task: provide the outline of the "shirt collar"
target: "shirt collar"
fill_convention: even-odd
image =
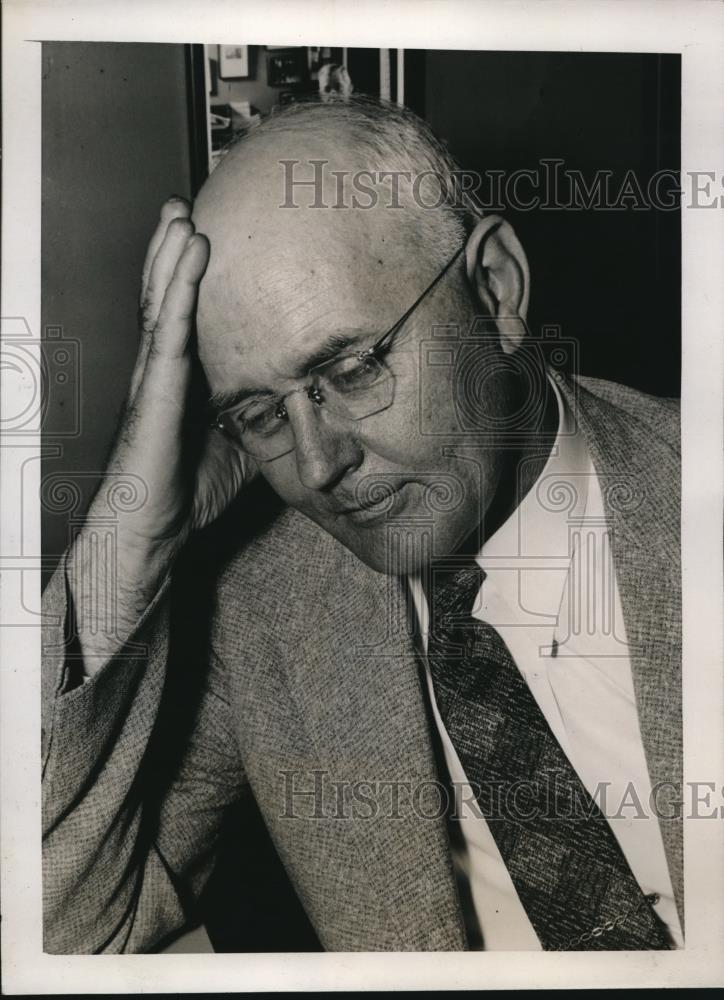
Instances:
[[[532,605],[535,615],[557,616],[570,561],[569,525],[574,518],[579,522],[585,515],[588,496],[588,484],[592,468],[587,446],[571,411],[554,380],[548,375],[558,407],[558,431],[546,464],[529,492],[504,523],[483,544],[475,560],[485,573],[483,605],[477,608],[482,618],[489,611],[502,614],[506,620],[510,614],[522,623],[526,614],[524,607]],[[428,624],[428,609],[419,574],[412,574],[408,579],[421,633],[426,636]]]

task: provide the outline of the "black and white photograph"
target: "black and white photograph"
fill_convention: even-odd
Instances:
[[[274,3],[232,6],[160,3],[149,22],[123,30],[83,4],[72,31],[9,4],[3,115],[13,106],[4,162],[2,350],[3,608],[4,961],[13,993],[56,991],[76,993],[306,988],[721,985],[724,879],[722,840],[721,392],[722,134],[722,9],[703,0],[665,1],[672,23],[660,26],[651,3],[405,3],[369,6],[364,26],[340,3],[332,31],[323,4],[304,3],[286,27]],[[107,982],[83,958],[107,956]]]

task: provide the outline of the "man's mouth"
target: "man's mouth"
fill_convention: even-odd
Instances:
[[[350,520],[355,523],[360,523],[388,516],[394,508],[398,507],[401,494],[407,484],[403,484],[398,488],[388,488],[378,491],[366,498],[361,499],[358,503],[339,509],[337,514]]]

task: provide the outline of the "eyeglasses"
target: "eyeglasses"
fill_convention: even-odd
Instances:
[[[417,308],[448,271],[463,251],[462,246],[405,313],[389,330],[370,347],[356,353],[337,357],[310,368],[305,385],[280,397],[246,401],[219,413],[212,422],[212,427],[223,432],[248,454],[259,461],[270,461],[294,450],[295,441],[285,402],[293,394],[303,392],[317,406],[325,406],[329,412],[348,420],[357,421],[385,410],[393,402],[395,381],[394,375],[384,360],[396,335]]]

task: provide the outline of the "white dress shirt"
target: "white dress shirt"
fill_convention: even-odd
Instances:
[[[584,439],[556,384],[551,380],[558,403],[559,429],[551,454],[539,478],[509,519],[485,542],[476,560],[486,574],[473,611],[475,617],[494,626],[503,638],[552,731],[588,791],[608,818],[623,852],[644,893],[656,892],[660,897],[655,909],[667,926],[676,947],[684,946],[658,822],[650,807],[651,786],[640,731],[624,625],[600,486]],[[541,950],[541,945],[521,903],[485,819],[469,805],[473,798],[464,771],[438,712],[430,672],[426,666],[429,695],[451,781],[461,797],[460,844],[453,844],[453,859],[463,898],[472,901],[472,911],[464,914],[471,942],[481,939],[485,950]],[[410,576],[410,583],[423,650],[427,651],[428,605],[419,576]]]

